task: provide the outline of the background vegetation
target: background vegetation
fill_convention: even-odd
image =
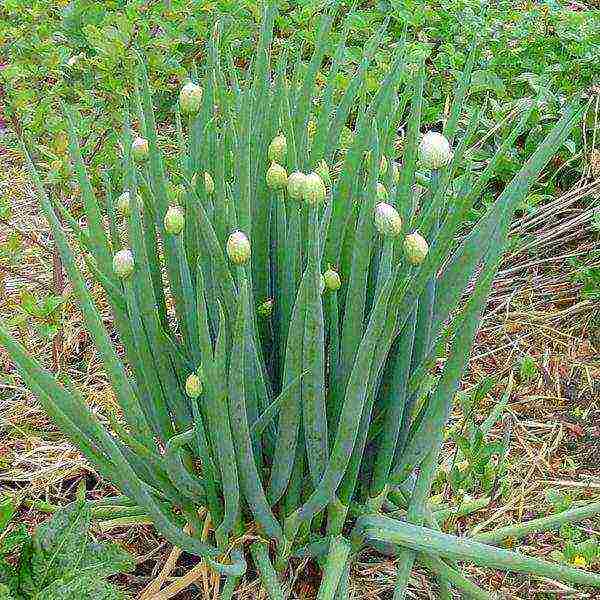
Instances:
[[[119,109],[132,91],[134,48],[147,55],[153,84],[165,113],[171,109],[182,80],[187,76],[194,61],[203,61],[202,46],[216,17],[223,19],[223,44],[233,48],[238,63],[247,62],[254,46],[260,2],[231,0],[204,2],[182,0],[155,2],[144,0],[116,1],[6,0],[0,10],[0,37],[4,57],[0,76],[4,87],[5,119],[36,133],[51,155],[61,151],[63,126],[58,108],[59,98],[77,106],[88,122],[81,125],[93,147],[111,139],[120,120]],[[350,1],[346,11],[352,14],[345,71],[338,77],[339,90],[343,90],[357,65],[365,40],[389,18],[385,41],[368,76],[371,90],[375,88],[389,65],[391,51],[406,27],[412,41],[412,55],[430,55],[424,123],[437,126],[446,109],[451,82],[462,69],[475,31],[483,50],[473,79],[474,101],[487,97],[487,119],[484,124],[490,129],[501,123],[523,98],[535,99],[538,107],[530,124],[530,133],[504,167],[506,180],[544,134],[567,97],[578,91],[590,89],[598,74],[597,58],[600,51],[600,20],[597,10],[578,3],[559,3],[554,0],[517,2],[506,0],[491,3],[484,0],[458,0],[423,2],[419,0]],[[310,0],[301,2],[281,2],[282,10],[276,26],[280,47],[292,46],[308,57],[312,50],[320,1]],[[547,194],[576,177],[586,165],[580,131],[567,141],[557,161],[570,163],[558,178],[547,178],[545,190]],[[331,50],[338,41],[332,35]]]

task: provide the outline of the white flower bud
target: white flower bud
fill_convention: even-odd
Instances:
[[[381,182],[377,182],[376,187],[376,195],[378,200],[381,201],[386,201],[388,198],[388,193],[385,187]]]
[[[330,265],[327,270],[324,272],[323,277],[326,289],[330,291],[336,291],[340,289],[341,285],[341,280],[338,272],[334,270]]]
[[[133,273],[135,264],[132,252],[128,249],[123,249],[116,253],[113,258],[113,271],[121,278],[127,278]]]
[[[164,221],[164,227],[166,232],[173,235],[179,235],[183,230],[185,223],[184,211],[178,206],[170,206],[165,214]]]
[[[287,143],[286,138],[283,134],[278,134],[272,141],[269,146],[268,151],[268,157],[271,162],[279,163],[283,162],[287,152]]]
[[[251,248],[250,243],[246,235],[238,229],[229,236],[226,246],[227,253],[230,260],[237,265],[241,265],[245,263],[250,259],[251,253]]]
[[[396,236],[401,232],[402,226],[402,220],[396,209],[391,205],[384,202],[379,202],[375,208],[375,226],[379,233],[384,236]]]
[[[190,81],[181,88],[179,95],[179,102],[181,113],[191,115],[198,112],[202,103],[203,91],[200,86]]]
[[[305,174],[299,171],[295,171],[289,175],[287,182],[287,191],[290,197],[294,199],[300,199],[303,195],[306,176]]]
[[[306,176],[303,189],[303,199],[309,204],[313,205],[323,203],[326,197],[326,189],[322,179],[316,172],[312,172]]]
[[[136,137],[132,143],[132,154],[134,161],[138,162],[142,162],[146,161],[148,157],[149,149],[148,141],[144,138],[140,137]]]
[[[131,213],[130,202],[130,195],[128,191],[125,191],[118,197],[115,206],[117,213],[124,217],[129,217]]]
[[[419,233],[415,231],[407,236],[404,241],[404,251],[408,261],[414,265],[420,264],[425,258],[429,250],[429,246],[427,242]]]
[[[440,169],[445,166],[451,161],[453,154],[448,140],[441,134],[434,131],[430,131],[423,136],[418,149],[419,157],[422,163],[427,169],[436,170]]]
[[[287,181],[287,173],[284,167],[280,165],[275,162],[273,162],[267,171],[266,176],[266,182],[268,187],[272,189],[282,189],[286,187]]]
[[[186,394],[191,398],[198,398],[201,394],[203,389],[202,382],[200,378],[196,373],[192,373],[187,377],[185,385]]]
[[[215,189],[215,185],[212,177],[209,172],[204,172],[204,177],[205,191],[207,195],[209,195],[213,194]]]

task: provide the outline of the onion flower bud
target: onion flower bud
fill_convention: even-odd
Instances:
[[[419,233],[415,231],[407,236],[404,241],[404,251],[408,261],[413,265],[417,265],[423,262],[429,250],[429,246],[427,242]]]
[[[182,114],[192,115],[197,113],[200,109],[202,103],[203,89],[198,85],[190,81],[181,88],[179,95],[179,101],[180,109]]]
[[[419,157],[422,163],[427,169],[436,170],[440,169],[445,166],[451,161],[453,154],[448,140],[441,134],[434,131],[430,131],[423,136],[419,145],[418,151]]]
[[[115,206],[117,213],[124,217],[129,217],[131,213],[130,200],[130,193],[127,191],[125,191],[117,198]]]
[[[238,229],[229,236],[226,246],[227,253],[230,260],[237,265],[243,265],[250,259],[251,253],[251,248],[250,243],[246,235]]]
[[[131,149],[134,161],[139,162],[144,162],[148,159],[149,149],[148,141],[144,138],[140,137],[137,137],[133,140]]]
[[[294,199],[300,199],[303,195],[305,180],[307,176],[303,173],[299,171],[295,171],[289,175],[287,182],[287,191],[290,197]]]
[[[173,235],[179,235],[183,230],[185,223],[184,211],[178,206],[170,206],[165,214],[164,221],[164,227],[166,232]]]
[[[323,276],[325,287],[328,291],[336,291],[340,289],[341,285],[341,280],[339,275],[330,265],[327,270],[324,272]]]
[[[322,179],[316,172],[312,172],[306,176],[303,188],[303,198],[309,205],[315,205],[324,202],[326,195],[326,189]]]
[[[204,172],[204,179],[205,191],[207,195],[211,195],[213,194],[215,189],[215,185],[212,177],[209,172]]]
[[[189,397],[194,399],[199,397],[201,394],[203,389],[202,382],[200,378],[196,373],[191,373],[187,378],[185,384],[185,389],[186,393]]]
[[[135,264],[132,252],[128,249],[122,249],[115,254],[113,258],[113,269],[116,275],[122,278],[127,278],[133,273]]]
[[[257,311],[258,315],[266,319],[268,319],[272,316],[274,304],[274,301],[271,297],[258,306]]]
[[[277,163],[281,163],[283,162],[287,152],[287,143],[286,138],[283,134],[279,134],[272,140],[269,146],[268,151],[268,155],[269,161]]]
[[[379,202],[375,208],[375,215],[374,220],[377,231],[383,236],[388,236],[392,237],[396,236],[400,233],[402,226],[402,220],[396,209],[391,205],[384,202]]]
[[[282,189],[286,187],[288,177],[285,168],[276,162],[273,161],[266,174],[266,182],[268,187],[272,189]]]

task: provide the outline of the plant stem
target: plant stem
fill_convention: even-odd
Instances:
[[[430,492],[431,484],[436,469],[439,447],[431,450],[426,457],[421,466],[416,485],[407,510],[407,521],[419,525],[421,525],[425,519],[426,504]],[[405,596],[409,577],[411,571],[417,554],[406,548],[403,548],[399,558],[397,569],[397,579],[394,594],[394,600],[403,600]]]
[[[600,512],[600,502],[596,502],[585,506],[572,509],[549,516],[536,519],[510,526],[500,528],[488,532],[478,533],[472,536],[472,539],[489,544],[495,545],[500,543],[507,538],[519,539],[524,537],[530,533],[548,531],[557,528],[566,523],[570,523],[597,516]]]
[[[250,550],[256,566],[260,574],[262,582],[270,600],[285,600],[286,596],[283,591],[279,582],[277,575],[268,555],[268,545],[264,542],[258,541],[251,545]]]
[[[317,600],[334,600],[339,585],[345,571],[351,547],[349,543],[341,536],[337,536],[331,541],[326,565],[324,569],[324,574],[318,591]]]
[[[566,583],[588,585],[600,588],[600,575],[595,574],[497,548],[475,541],[438,532],[431,529],[397,521],[386,517],[367,516],[359,519],[355,528],[354,536],[366,539],[374,539],[399,545],[419,552],[432,553],[452,560],[469,561],[481,566],[510,571],[526,573],[542,577],[552,578]]]

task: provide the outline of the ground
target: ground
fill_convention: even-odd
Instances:
[[[492,487],[499,493],[486,508],[468,517],[448,520],[446,530],[466,534],[549,514],[548,491],[553,490],[587,501],[600,501],[598,462],[600,446],[600,321],[598,301],[583,298],[575,272],[583,264],[598,267],[598,235],[593,231],[594,213],[591,202],[600,196],[600,183],[584,182],[534,213],[520,218],[513,226],[523,241],[521,248],[508,256],[497,279],[464,382],[464,395],[488,378],[493,378],[492,386],[467,421],[480,424],[513,382],[506,410],[486,438],[486,443],[510,440],[505,473]],[[61,369],[73,378],[97,412],[104,414],[114,408],[113,398],[68,287],[51,280],[52,243],[36,207],[35,199],[19,156],[6,148],[0,158],[0,195],[9,200],[15,211],[10,225],[0,223],[0,244],[18,228],[24,248],[19,269],[2,270],[0,293],[0,314],[13,316],[22,299],[21,290],[53,290],[64,297],[65,322],[60,343],[42,342],[27,334],[23,340],[50,368],[58,355]],[[111,494],[110,486],[98,479],[77,450],[57,431],[12,371],[10,359],[0,352],[1,371],[8,374],[0,392],[0,484],[3,489],[19,491],[28,500],[45,500],[59,505],[72,500],[77,483],[84,477],[91,496]],[[157,536],[149,525],[126,526],[96,529],[97,535],[118,541],[137,557],[138,567],[134,574],[121,577],[119,583],[136,595],[158,574],[172,548]],[[463,565],[468,575],[488,591],[495,591],[500,598],[593,598],[597,595],[545,580],[505,574]],[[352,569],[354,598],[381,600],[392,597],[395,570],[393,560],[365,552]],[[566,547],[565,531],[532,535],[511,544],[522,553],[546,558]],[[313,598],[318,580],[315,569],[309,564],[296,564],[295,592],[298,598]],[[422,569],[414,573],[409,595],[413,598],[435,598],[435,587]],[[174,598],[211,598],[211,579],[206,575],[197,582],[205,596],[186,589]],[[22,518],[33,527],[48,516],[30,503],[22,509]],[[236,598],[265,598],[258,583],[249,578]],[[195,564],[195,558],[183,554],[169,577],[185,575]],[[579,534],[591,539],[597,533],[600,519],[583,522]],[[457,409],[451,422],[455,432],[463,426],[464,414]],[[444,456],[449,464],[455,456],[455,444],[449,438]],[[597,570],[600,563],[592,561],[585,568]],[[572,256],[580,256],[578,267],[571,265]],[[439,492],[443,494],[446,486],[439,481]]]

